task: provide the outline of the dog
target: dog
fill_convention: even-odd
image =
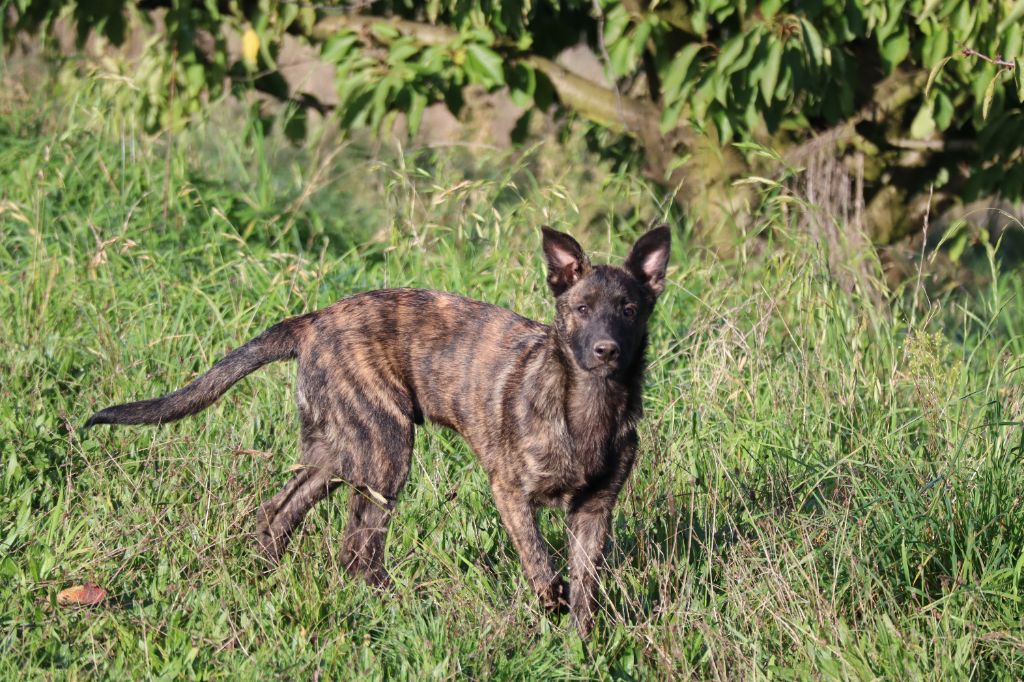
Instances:
[[[209,407],[238,380],[271,361],[298,359],[296,396],[301,426],[302,466],[282,490],[258,509],[256,537],[264,556],[276,564],[308,510],[343,482],[352,488],[341,556],[348,573],[386,586],[385,545],[388,523],[409,474],[415,427],[427,421],[456,430],[470,445],[488,475],[498,511],[519,555],[526,577],[546,609],[569,610],[581,637],[591,633],[597,608],[598,578],[616,499],[632,468],[637,451],[648,322],[664,286],[672,233],[663,224],[637,239],[622,267],[593,265],[573,236],[542,227],[548,283],[558,310],[551,326],[530,320],[503,308],[445,292],[418,289],[387,289],[355,294],[321,310],[286,319],[224,357],[207,372],[183,388],[158,398],[108,407],[94,414],[85,424],[167,424]],[[571,587],[558,575],[539,532],[535,514],[541,505],[566,511]]]

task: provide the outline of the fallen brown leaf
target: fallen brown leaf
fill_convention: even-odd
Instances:
[[[57,596],[57,604],[64,606],[94,606],[99,604],[106,598],[107,594],[106,590],[92,583],[87,583],[83,585],[78,585],[62,590]]]

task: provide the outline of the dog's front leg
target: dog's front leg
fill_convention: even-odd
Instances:
[[[580,636],[586,638],[593,628],[599,585],[598,571],[602,567],[605,547],[609,536],[612,509],[615,502],[615,495],[606,492],[588,498],[571,507],[567,516],[570,582],[570,611]]]
[[[617,463],[610,479],[605,486],[574,499],[568,508],[567,515],[570,582],[570,610],[575,624],[581,636],[586,638],[593,628],[600,582],[599,571],[603,566],[605,548],[610,535],[612,512],[622,488],[632,469],[636,454],[638,440],[635,430],[631,427],[626,429],[617,437],[613,450],[617,455]]]
[[[568,587],[554,569],[550,556],[545,547],[538,528],[536,517],[536,507],[516,484],[509,484],[495,479],[492,483],[492,488],[498,510],[503,522],[511,537],[518,553],[527,578],[531,586],[538,595],[543,606],[548,610],[559,611],[568,606]]]

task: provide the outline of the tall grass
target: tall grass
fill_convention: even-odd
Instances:
[[[388,541],[395,589],[384,596],[346,578],[338,559],[345,491],[313,511],[280,569],[264,577],[250,536],[254,509],[280,487],[297,455],[291,366],[278,364],[252,375],[200,416],[161,428],[77,429],[88,413],[110,403],[156,395],[182,385],[226,352],[278,320],[368,288],[409,285],[452,290],[547,320],[553,315],[538,249],[541,223],[572,230],[598,259],[618,259],[648,219],[663,218],[663,197],[643,183],[603,165],[574,142],[478,159],[457,151],[384,151],[321,139],[296,148],[240,118],[209,121],[173,138],[146,138],[86,84],[72,94],[18,104],[0,126],[0,676],[391,678],[1017,678],[1024,663],[1024,509],[1021,279],[995,261],[985,288],[914,299],[912,289],[881,307],[836,285],[821,245],[800,237],[781,216],[770,220],[771,248],[725,263],[680,239],[653,327],[641,460],[620,501],[596,636],[582,644],[566,618],[552,619],[538,610],[490,498],[486,478],[459,437],[434,427],[418,431],[413,470]],[[97,609],[73,610],[55,604],[60,588],[95,581],[112,595]],[[544,514],[542,528],[557,552],[565,544],[558,514]]]

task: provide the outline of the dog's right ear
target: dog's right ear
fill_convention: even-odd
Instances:
[[[590,270],[590,262],[579,243],[570,235],[542,226],[543,248],[547,260],[548,270],[547,281],[553,293],[556,297],[560,295],[574,284]]]

